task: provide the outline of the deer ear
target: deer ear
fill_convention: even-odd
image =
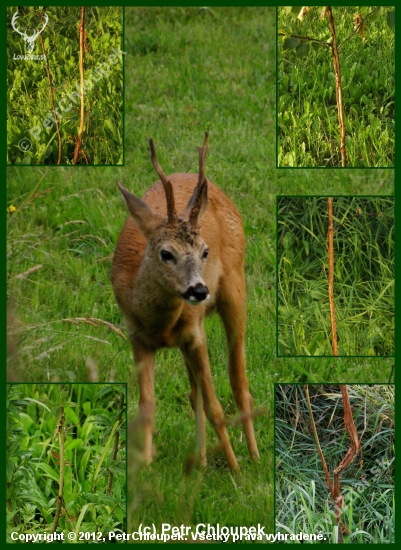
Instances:
[[[202,185],[196,187],[193,194],[186,207],[183,213],[183,217],[188,218],[189,223],[193,226],[197,226],[200,222],[207,208],[208,203],[207,186],[207,180],[205,179]]]
[[[143,201],[131,193],[117,182],[117,185],[122,196],[126,204],[128,210],[143,234],[148,239],[153,234],[157,227],[160,227],[165,221],[164,217],[149,206]]]

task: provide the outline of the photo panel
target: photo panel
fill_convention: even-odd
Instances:
[[[394,43],[395,7],[385,6],[360,7],[356,6],[326,7],[278,6],[278,38],[277,49],[278,57],[277,122],[277,167],[393,167],[395,162],[394,154],[395,136],[395,56]]]
[[[123,36],[123,8],[119,6],[80,7],[76,6],[36,7],[8,6],[7,11],[7,165],[123,165],[123,74],[124,52],[122,48]]]
[[[394,270],[395,240],[394,229],[394,197],[390,196],[277,196],[277,273],[278,277],[277,294],[277,356],[394,356],[395,338],[394,329],[395,317],[394,289],[395,277]]]
[[[367,544],[376,543],[394,543],[395,518],[394,513],[395,481],[395,386],[386,384],[379,385],[355,384],[275,384],[275,500],[276,542],[353,543]]]
[[[53,542],[64,543],[74,542],[91,543],[115,542],[113,533],[126,531],[127,454],[127,384],[73,384],[38,383],[34,384],[7,384],[6,421],[7,432],[6,446],[7,464],[6,475],[7,497],[7,543]]]

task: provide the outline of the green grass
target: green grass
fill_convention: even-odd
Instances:
[[[339,131],[337,113],[335,76],[331,48],[322,45],[316,49],[309,44],[309,53],[304,57],[294,49],[283,49],[285,36],[279,36],[278,56],[278,166],[287,167],[341,166]],[[364,43],[357,34],[345,43],[340,53],[348,166],[361,167],[366,166],[385,167],[394,165],[394,31],[386,22],[386,9],[375,19],[368,17]],[[327,16],[323,20],[318,16],[322,8],[313,8],[311,13],[300,23],[294,15],[287,13],[286,8],[279,8],[279,30],[284,28],[289,34],[313,37],[327,42],[331,37]],[[351,7],[333,8],[338,46],[353,32],[353,15],[359,9]]]
[[[243,217],[246,236],[246,277],[248,302],[246,347],[248,376],[256,408],[266,407],[266,415],[255,419],[256,437],[261,454],[261,464],[251,464],[240,427],[229,428],[229,434],[242,471],[233,478],[221,456],[209,452],[209,464],[204,472],[183,473],[195,444],[194,416],[189,403],[189,384],[182,359],[176,350],[161,350],[157,357],[155,389],[157,405],[155,427],[156,460],[149,468],[141,468],[133,453],[128,472],[133,481],[128,516],[129,526],[180,522],[240,525],[264,524],[267,533],[273,530],[273,381],[337,381],[339,376],[358,381],[385,381],[391,376],[391,360],[275,359],[275,252],[276,248],[275,195],[291,188],[295,194],[313,189],[323,194],[331,184],[340,193],[360,192],[361,182],[365,193],[393,193],[393,174],[389,171],[342,171],[328,177],[327,171],[281,173],[275,178],[275,10],[267,8],[221,8],[202,10],[195,8],[126,9],[126,165],[116,170],[110,167],[84,169],[45,167],[8,167],[8,286],[10,306],[9,379],[33,381],[88,381],[91,375],[87,364],[97,367],[99,381],[130,381],[130,415],[137,413],[138,393],[132,377],[133,361],[129,343],[112,329],[124,324],[110,284],[111,256],[127,213],[115,184],[116,178],[139,197],[157,178],[149,158],[147,138],[154,137],[160,162],[166,172],[197,171],[197,146],[202,144],[205,129],[211,133],[205,174],[234,201]],[[215,391],[228,417],[237,415],[228,380],[225,335],[217,316],[205,320]],[[212,451],[216,438],[208,427],[208,450]],[[110,322],[110,328],[93,319]],[[44,266],[34,272],[26,273],[38,265]]]
[[[83,136],[78,164],[123,164],[122,133],[123,125],[122,114],[122,59],[109,61],[109,56],[113,54],[113,48],[120,51],[122,44],[122,7],[87,7],[85,13],[86,46],[84,51],[85,105],[85,116]],[[45,60],[30,60],[14,58],[27,54],[22,36],[16,33],[11,25],[12,16],[18,11],[17,27],[21,30],[30,27],[29,34],[40,27],[42,9],[19,9],[15,6],[7,8],[8,25],[7,110],[8,119],[7,134],[7,164],[39,165],[58,163],[59,144],[55,122],[50,120],[50,115],[54,115],[49,93],[49,86]],[[50,20],[42,33],[46,55],[50,70],[53,92],[54,106],[58,113],[62,146],[61,164],[72,164],[80,123],[80,98],[75,95],[80,86],[79,53],[80,49],[79,28],[81,7],[50,7],[45,9]],[[32,54],[42,56],[41,40],[37,37]],[[101,67],[103,72],[96,75],[95,71]],[[31,146],[26,142],[20,142],[27,139],[31,142]]]
[[[394,197],[333,197],[334,247],[334,297],[339,355],[392,356],[394,352]],[[328,297],[328,269],[327,230],[328,226],[327,197],[278,197],[278,355],[332,355],[330,307]]]
[[[340,480],[340,491],[344,499],[341,521],[344,525],[344,543],[394,543],[394,386],[384,385],[369,386],[349,385],[348,389],[354,421],[362,447],[362,467],[359,455],[342,474]],[[289,385],[276,385],[275,465],[276,471],[276,531],[284,534],[313,533],[323,533],[323,544],[336,542],[334,507],[314,440],[303,386]],[[349,440],[344,429],[343,408],[339,386],[333,385],[309,386],[312,408],[321,447],[332,479],[334,470],[344,457],[349,447]]]
[[[125,410],[126,396],[121,403],[121,391],[125,392],[124,386],[91,384],[64,385],[62,389],[59,384],[14,384],[7,387],[7,542],[11,542],[10,533],[37,535],[50,532],[55,516],[61,476],[63,480],[62,511],[57,524],[57,532],[102,532],[105,537],[109,531],[124,530],[126,523],[126,433]],[[63,427],[65,469],[63,476],[60,464],[60,445],[59,424],[63,410],[65,419]],[[116,433],[118,449],[114,457]]]

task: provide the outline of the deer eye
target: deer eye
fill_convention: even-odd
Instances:
[[[207,249],[205,249],[202,255],[202,259],[206,260],[208,257],[209,251],[208,247]]]
[[[160,255],[161,259],[163,262],[167,262],[174,261],[174,257],[173,254],[166,250],[161,250]]]

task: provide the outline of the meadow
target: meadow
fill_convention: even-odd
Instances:
[[[8,25],[7,34],[8,59],[7,72],[7,164],[35,165],[78,164],[88,165],[123,164],[123,138],[122,95],[123,65],[122,54],[109,60],[114,51],[120,51],[122,46],[123,16],[121,7],[86,7],[82,48],[83,52],[83,71],[85,84],[83,131],[79,155],[73,160],[81,122],[80,73],[80,29],[81,7],[47,7],[44,12],[39,8],[19,8],[14,6],[7,8]],[[30,37],[43,23],[43,15],[47,14],[48,22],[43,31],[33,44],[32,59],[24,59],[28,55],[23,37],[15,31],[11,24],[12,16],[19,13],[15,25],[22,33],[26,28]]]
[[[321,8],[316,7],[300,22],[290,8],[280,7],[278,13],[278,167],[341,167],[340,138],[336,99],[336,80],[331,49],[324,42],[331,44],[331,35],[327,17],[320,18]],[[343,45],[339,54],[342,78],[347,166],[360,167],[386,167],[394,165],[394,81],[395,75],[394,60],[394,30],[388,23],[389,6],[367,18],[364,39],[356,33]],[[358,7],[334,7],[333,12],[338,46],[354,32],[353,20]],[[311,41],[288,37],[293,35],[300,37],[306,36],[317,40]],[[370,8],[362,8],[363,18],[370,12]]]
[[[393,172],[343,170],[330,175],[324,170],[275,174],[275,10],[270,8],[139,8],[126,10],[125,141],[126,165],[120,168],[8,167],[8,212],[9,376],[10,381],[129,381],[128,407],[131,418],[137,411],[138,394],[134,381],[132,355],[121,315],[112,292],[110,274],[112,253],[127,213],[115,183],[116,179],[140,197],[157,178],[150,162],[147,139],[153,137],[164,172],[197,172],[197,146],[201,145],[205,129],[210,133],[205,175],[232,199],[243,216],[246,239],[246,277],[248,302],[246,348],[248,377],[256,409],[265,411],[254,422],[261,459],[259,465],[250,462],[240,426],[229,427],[229,435],[240,464],[240,473],[233,477],[220,454],[209,452],[209,464],[204,471],[189,467],[195,443],[194,416],[188,399],[189,384],[182,359],[177,350],[162,350],[157,357],[155,384],[156,404],[155,461],[145,469],[135,448],[129,455],[130,488],[128,514],[128,527],[164,523],[194,525],[200,522],[250,526],[260,523],[271,533],[273,528],[273,382],[337,381],[343,377],[360,382],[388,381],[392,374],[392,361],[384,359],[277,359],[275,351],[276,313],[276,247],[275,194],[317,192],[393,194]],[[228,417],[235,418],[236,409],[228,382],[225,336],[217,315],[205,321],[215,391]],[[212,451],[216,437],[208,426],[208,450]],[[129,432],[136,433],[134,420]]]
[[[394,197],[333,197],[334,249],[334,300],[339,350],[337,355],[394,356],[394,279]],[[332,355],[331,336],[332,332],[328,288],[328,253],[327,248],[328,226],[327,197],[278,197],[278,286],[278,355]]]
[[[7,461],[6,476],[7,498],[7,543],[17,540],[19,535],[29,534],[34,536],[72,531],[81,542],[79,532],[94,533],[102,532],[106,538],[108,532],[126,529],[126,386],[113,384],[13,384],[7,386],[6,416],[7,430]]]
[[[347,469],[343,471],[340,480],[340,490],[343,501],[340,519],[345,543],[394,543],[394,505],[395,489],[394,454],[395,442],[394,438],[395,388],[391,385],[347,385],[354,421],[361,447],[361,452]],[[313,434],[303,385],[276,385],[276,423],[275,427],[276,457],[276,530],[287,534],[303,532],[324,534],[323,544],[338,542],[337,524],[335,518],[335,504],[331,498]],[[344,429],[343,406],[339,385],[323,385],[309,386],[311,406],[319,440],[331,480],[333,473],[347,453],[350,444],[348,434]]]

